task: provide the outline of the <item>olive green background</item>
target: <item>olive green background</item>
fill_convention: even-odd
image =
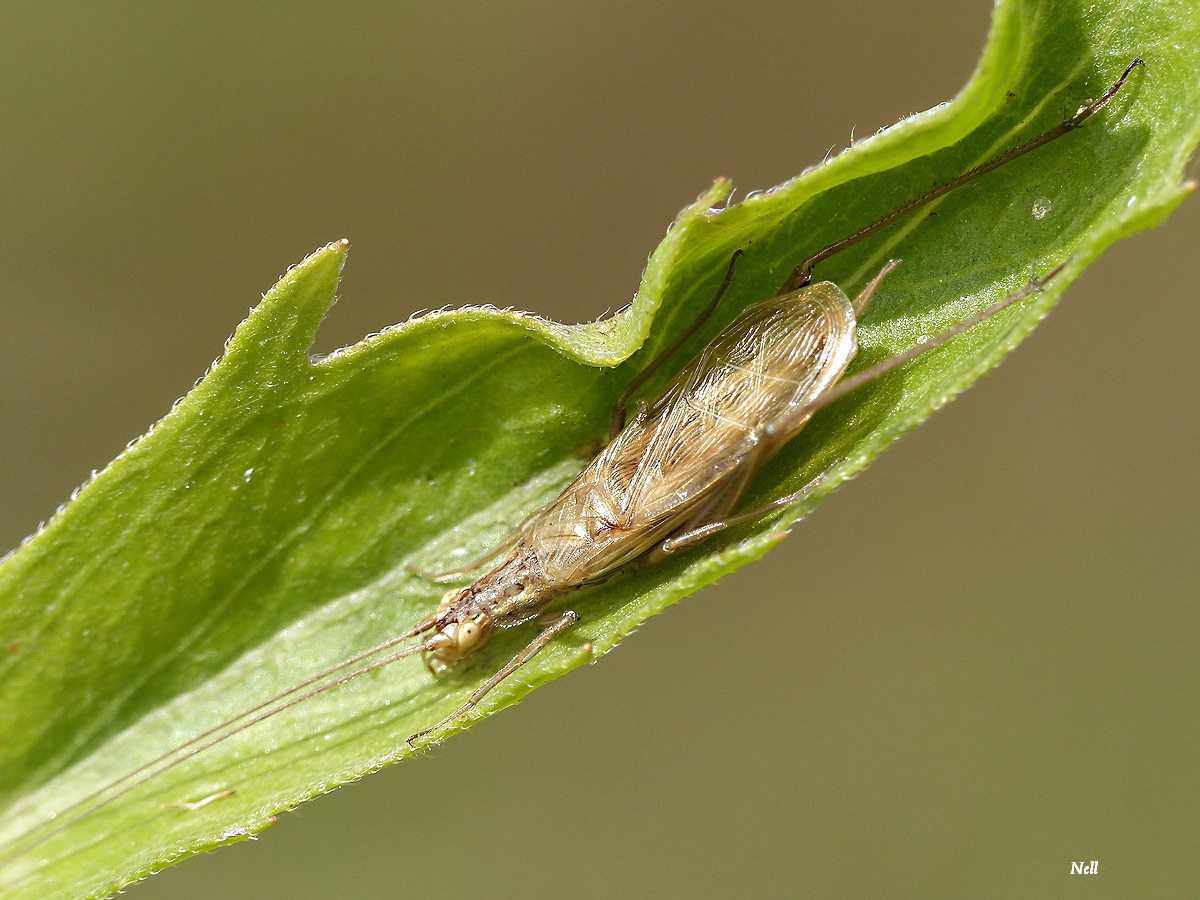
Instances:
[[[1200,889],[1197,500],[1200,201],[1188,201],[1163,228],[1120,243],[1072,287],[1056,314],[1000,368],[832,497],[776,552],[652,621],[616,653],[438,749],[301,808],[257,840],[175,868],[131,890],[135,898],[519,895],[1194,897]],[[990,6],[976,2],[714,4],[471,4],[147,3],[5,4],[0,40],[0,269],[0,544],[13,545],[190,387],[261,292],[315,247],[344,236],[353,242],[341,296],[317,343],[326,352],[423,309],[487,302],[580,322],[628,303],[645,259],[677,211],[720,174],[746,190],[769,187],[883,125],[952,96],[968,78],[987,31]],[[1069,876],[1070,861],[1097,859],[1099,876]]]

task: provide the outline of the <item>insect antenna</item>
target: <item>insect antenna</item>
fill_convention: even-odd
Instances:
[[[313,697],[358,677],[428,649],[426,641],[399,651],[374,662],[354,669],[350,667],[431,629],[436,623],[435,613],[408,630],[321,671],[250,708],[229,718],[163,753],[117,779],[109,782],[56,813],[56,817],[80,811],[41,836],[0,857],[0,866],[6,865],[142,785],[208,749],[262,721]],[[19,845],[49,822],[44,822],[12,841],[9,846]],[[322,684],[317,684],[346,669],[343,675]]]
[[[1134,68],[1145,63],[1141,58],[1135,58],[1126,68],[1118,79],[1098,98],[1086,104],[1073,115],[1037,137],[1017,146],[978,166],[949,180],[866,226],[814,253],[795,269],[780,289],[780,293],[798,289],[810,283],[813,270],[817,264],[902,219],[921,207],[968,183],[1053,141],[1078,128],[1099,111],[1117,94]]]

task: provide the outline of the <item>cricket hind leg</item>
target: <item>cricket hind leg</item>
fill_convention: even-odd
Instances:
[[[405,742],[411,747],[417,741],[443,728],[471,710],[489,693],[522,666],[531,660],[551,641],[565,630],[578,621],[578,616],[574,611],[568,610],[558,616],[528,645],[473,693],[463,705],[431,727],[410,736]]]
[[[686,537],[704,529],[704,537],[713,532],[707,526],[728,516],[750,484],[763,459],[764,445],[761,435],[752,435],[745,448],[722,478],[717,490],[671,534],[642,557],[641,564],[645,566],[653,566],[678,549],[673,543],[677,538]],[[695,542],[689,541],[688,546]]]
[[[609,441],[610,441],[623,429],[626,419],[628,403],[633,394],[679,350],[711,317],[730,287],[737,263],[744,251],[739,249],[732,254],[724,277],[713,298],[709,303],[671,344],[657,355],[627,386],[614,404],[610,421]]]
[[[1031,278],[1024,286],[976,314],[929,339],[895,355],[855,375],[844,379],[812,401],[797,409],[793,414],[796,419],[805,420],[823,408],[917,357],[938,347],[955,337],[967,331],[1006,308],[1039,292],[1065,269],[1071,261],[1070,257],[1043,276]]]
[[[769,436],[772,429],[768,426],[751,447],[728,477],[728,485],[685,524],[681,530],[670,537],[647,554],[646,563],[652,565],[666,556],[692,546],[713,534],[725,529],[750,522],[799,502],[822,482],[845,458],[838,459],[824,472],[796,492],[771,502],[760,508],[727,518],[762,463],[762,453],[767,444],[763,439]],[[899,264],[899,260],[890,260],[866,286],[852,303],[856,319],[863,313],[880,284]]]
[[[1039,292],[1057,276],[1071,262],[1069,258],[1044,276],[1031,278],[1025,286],[976,314],[925,342],[893,356],[853,376],[842,380],[819,397],[800,408],[793,415],[797,420],[804,421],[826,406],[919,356],[941,345],[1011,305]],[[826,479],[846,458],[840,458],[814,479],[794,493],[778,499],[760,508],[717,521],[712,521],[670,537],[656,551],[659,557],[690,547],[719,531],[757,520],[763,516],[799,502]]]
[[[856,320],[860,318],[872,299],[877,289],[884,279],[898,266],[900,261],[894,259],[887,262],[879,272],[866,286],[855,299],[852,304]]]
[[[722,519],[712,521],[670,537],[659,546],[657,553],[663,556],[672,554],[689,548],[718,532],[755,521],[771,513],[781,510],[799,503],[818,487],[846,460],[845,456],[836,460],[820,474],[793,493],[777,499],[755,509]]]
[[[796,267],[780,289],[780,294],[806,286],[810,283],[814,267],[824,260],[889,226],[929,203],[1039,148],[1080,127],[1107,104],[1121,89],[1134,68],[1145,64],[1141,58],[1135,58],[1112,85],[1098,98],[1084,105],[1075,114],[1039,136],[1019,145],[968,171],[945,182],[872,223],[817,251]]]

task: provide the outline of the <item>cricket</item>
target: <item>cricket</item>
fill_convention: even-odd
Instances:
[[[1142,60],[1135,58],[1103,94],[1048,131],[935,188],[868,225],[809,255],[789,274],[776,295],[747,307],[651,400],[636,397],[646,380],[667,365],[712,316],[734,281],[743,249],[732,254],[723,278],[705,309],[629,383],[613,407],[607,444],[563,491],[484,557],[468,567],[424,576],[436,582],[480,572],[468,585],[448,590],[437,608],[406,631],[349,658],[207,730],[75,802],[0,851],[0,867],[12,862],[82,819],[209,748],[309,698],[402,659],[420,656],[435,678],[478,653],[499,630],[529,625],[534,629],[527,646],[491,675],[459,708],[433,726],[407,738],[412,748],[436,741],[446,728],[473,710],[492,691],[585,615],[587,610],[556,605],[563,597],[632,566],[650,566],[722,532],[801,502],[842,463],[841,459],[798,491],[747,511],[738,507],[760,468],[823,408],[1044,289],[1070,261],[1058,261],[1015,292],[956,325],[850,377],[844,377],[857,352],[856,327],[898,261],[889,261],[852,300],[832,281],[813,282],[814,267],[835,254],[892,225],[928,203],[1080,128],[1110,102]],[[206,803],[234,793],[230,789],[200,801]]]

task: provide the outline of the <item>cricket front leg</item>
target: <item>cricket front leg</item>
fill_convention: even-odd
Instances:
[[[549,506],[545,505],[533,511],[499,543],[465,564],[451,569],[435,572],[419,569],[411,565],[405,567],[408,572],[426,580],[436,583],[445,583],[479,570],[496,559],[516,545],[523,535],[527,526]]]
[[[578,621],[578,616],[574,611],[566,610],[547,627],[526,647],[475,691],[463,705],[433,726],[410,736],[405,742],[411,747],[417,741],[444,727],[471,710],[490,692],[518,669],[532,659],[551,641],[566,629]]]
[[[438,572],[434,572],[416,568],[410,565],[406,566],[407,571],[425,580],[438,584],[449,582],[468,574],[477,571],[496,559],[502,554],[516,545],[522,534],[523,524],[496,545],[464,565]]]

